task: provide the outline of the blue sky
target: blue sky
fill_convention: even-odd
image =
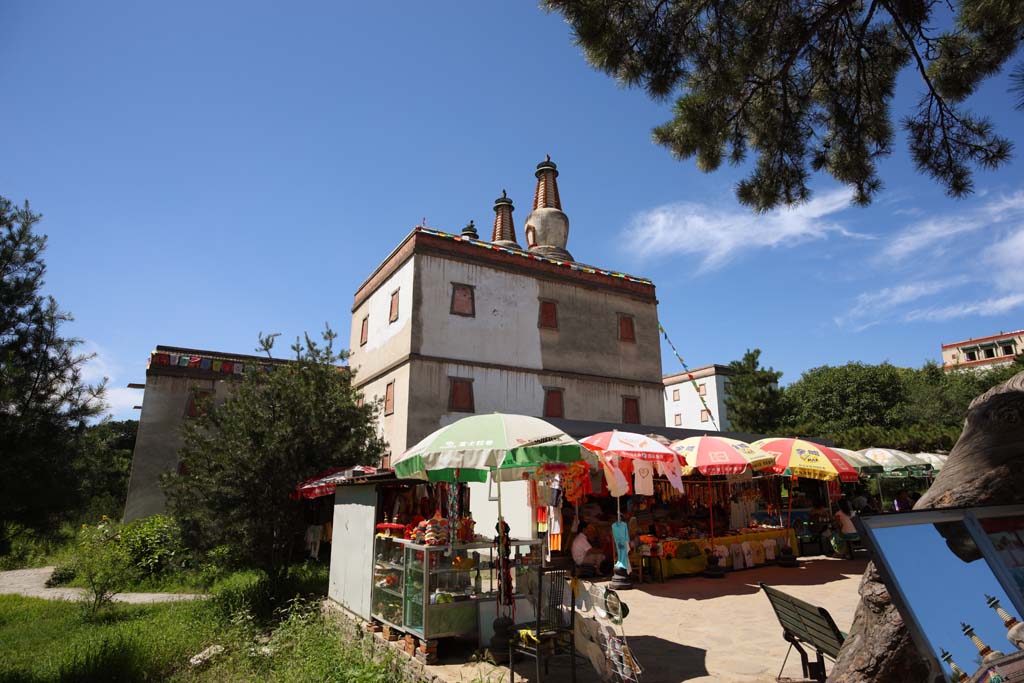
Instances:
[[[429,226],[457,232],[470,218],[488,232],[494,199],[507,187],[520,232],[533,193],[533,167],[549,152],[561,171],[560,193],[571,224],[569,246],[577,260],[650,277],[657,283],[661,320],[691,367],[732,360],[753,346],[791,382],[811,366],[857,360],[915,365],[940,355],[940,343],[1024,327],[1024,271],[1016,263],[1024,248],[1024,178],[1020,158],[996,173],[978,173],[976,196],[956,201],[912,169],[901,137],[882,170],[886,188],[869,210],[848,206],[847,193],[825,177],[814,178],[815,199],[797,210],[756,217],[734,200],[732,189],[743,168],[704,174],[650,142],[650,129],[668,118],[671,105],[621,87],[588,67],[562,20],[527,3],[390,4],[382,3],[44,3],[17,1],[0,5],[0,76],[6,103],[0,110],[0,195],[31,202],[49,238],[47,291],[77,317],[70,330],[100,355],[91,374],[110,376],[113,413],[125,417],[139,397],[122,386],[143,379],[146,355],[158,343],[250,353],[261,330],[281,332],[285,340],[329,322],[347,338],[354,289],[423,216]],[[1024,113],[1013,111],[1005,80],[993,79],[971,101],[1021,147]],[[893,108],[901,116],[920,91],[911,78]],[[665,348],[665,372],[679,368]]]

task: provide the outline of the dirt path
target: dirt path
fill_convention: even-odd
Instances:
[[[41,568],[25,569],[0,572],[0,594],[16,594],[31,597],[60,600],[79,600],[84,594],[86,589],[69,587],[46,588],[45,583],[55,568],[50,566]],[[114,601],[135,604],[143,604],[187,600],[206,597],[202,595],[175,593],[120,593],[115,596]]]

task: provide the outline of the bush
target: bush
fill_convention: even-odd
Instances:
[[[181,539],[180,527],[173,518],[161,514],[133,521],[121,529],[120,540],[129,562],[136,571],[143,577],[159,575],[172,569],[182,568],[185,563],[186,554]]]
[[[68,562],[56,566],[52,574],[45,582],[46,587],[53,587],[66,585],[72,581],[77,577],[78,569],[74,562]]]
[[[74,560],[78,576],[84,583],[87,591],[86,606],[88,616],[94,616],[105,606],[112,602],[113,596],[128,585],[132,577],[132,566],[120,542],[118,525],[105,518],[96,526],[82,525],[74,555]]]

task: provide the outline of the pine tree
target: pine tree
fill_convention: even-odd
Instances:
[[[947,4],[929,0],[545,0],[546,7],[563,13],[591,64],[629,86],[643,86],[653,98],[666,98],[679,92],[672,120],[654,130],[654,139],[681,160],[695,157],[699,168],[712,172],[725,160],[739,164],[751,150],[758,157],[752,173],[737,186],[738,200],[761,211],[808,199],[810,172],[823,171],[855,190],[855,201],[866,205],[882,186],[877,162],[892,151],[894,128],[891,104],[899,73],[909,68],[918,77],[922,94],[916,108],[902,120],[915,166],[938,181],[952,197],[961,197],[973,191],[973,169],[998,167],[1010,159],[1011,142],[996,133],[987,118],[970,113],[963,104],[985,79],[1000,71],[1017,51],[1024,36],[1024,4],[1018,0],[961,0]],[[948,6],[955,24],[943,33],[932,29]]]
[[[170,508],[181,523],[188,544],[201,550],[226,545],[236,558],[278,576],[286,566],[304,529],[301,503],[289,498],[298,483],[328,468],[378,463],[384,445],[375,432],[374,419],[380,406],[362,401],[349,369],[338,366],[349,354],[334,349],[336,334],[327,327],[321,344],[306,336],[305,343],[295,342],[293,362],[247,371],[243,381],[223,404],[207,406],[205,414],[184,426],[179,472],[165,474],[163,483]],[[261,337],[261,349],[270,355],[275,335]]]
[[[760,349],[748,350],[741,359],[733,361],[728,366],[730,371],[729,380],[731,387],[725,400],[725,404],[731,428],[735,430],[756,434],[769,433],[777,429],[783,415],[782,395],[778,385],[782,373],[770,368],[762,368],[759,361]]]
[[[82,369],[91,357],[77,352],[81,340],[62,336],[62,326],[73,318],[42,292],[46,267],[42,257],[47,238],[33,231],[41,216],[32,213],[27,202],[19,209],[0,196],[0,555],[5,551],[12,528],[40,530],[52,527],[75,503],[76,481],[73,465],[87,421],[102,412],[104,384],[90,385],[82,380]]]

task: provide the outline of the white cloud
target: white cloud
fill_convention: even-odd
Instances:
[[[721,267],[742,252],[767,247],[783,247],[826,238],[831,234],[864,238],[868,236],[851,232],[827,217],[849,207],[852,194],[845,188],[822,193],[805,204],[760,215],[755,214],[742,207],[731,210],[693,202],[681,202],[659,206],[636,215],[627,230],[627,240],[637,254],[644,257],[656,255],[688,254],[701,256],[701,270],[711,270]]]
[[[861,293],[856,299],[853,306],[844,314],[835,318],[836,324],[841,327],[849,325],[856,331],[861,331],[880,323],[885,316],[902,305],[937,294],[942,291],[964,284],[969,279],[964,276],[954,276],[946,279],[910,282],[870,292]]]
[[[973,316],[993,316],[1003,314],[1024,306],[1024,294],[1012,294],[997,298],[991,298],[980,301],[967,301],[947,306],[913,310],[907,313],[903,319],[909,322],[918,321],[927,321],[938,322],[960,317]]]
[[[941,251],[961,236],[995,224],[1016,220],[1024,219],[1024,191],[1019,191],[1013,194],[997,197],[980,207],[970,212],[927,218],[910,225],[896,234],[883,249],[881,255],[884,260],[895,262],[905,260],[914,255],[924,256],[925,251]]]
[[[986,266],[992,278],[994,287],[1005,290],[1020,291],[1024,290],[1024,225],[1007,237],[986,249],[982,256],[982,261]]]
[[[79,351],[84,354],[95,354],[93,358],[84,365],[82,375],[83,381],[92,384],[97,384],[107,378],[108,382],[104,398],[105,408],[104,414],[108,414],[117,419],[137,419],[138,415],[132,411],[135,405],[141,404],[143,395],[142,390],[127,388],[122,364],[101,346],[91,341],[84,341]]]
[[[137,419],[138,415],[133,412],[134,406],[141,405],[143,395],[143,391],[138,389],[130,389],[124,386],[116,387],[112,387],[108,386],[104,399],[107,406],[107,412],[116,418],[125,419]]]

